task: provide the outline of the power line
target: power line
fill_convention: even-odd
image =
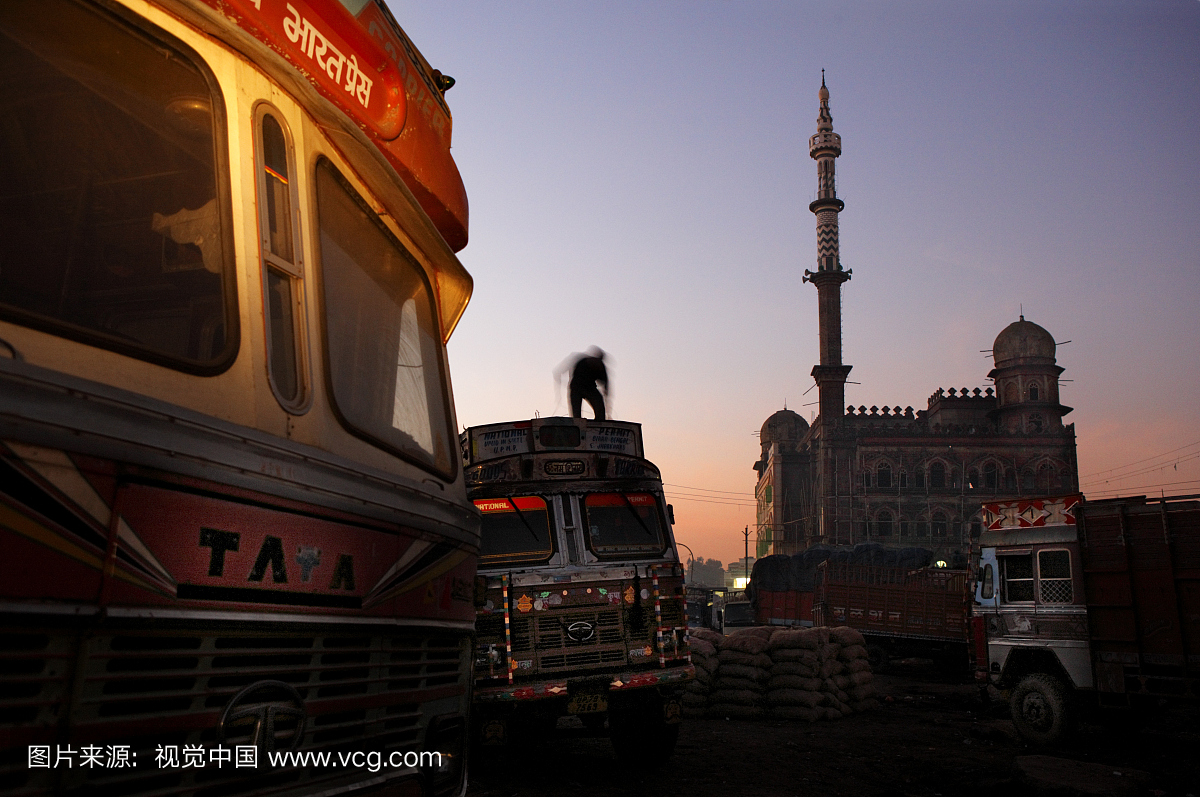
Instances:
[[[669,500],[676,501],[688,501],[708,503],[729,506],[745,508],[752,508],[757,505],[749,503],[732,502],[686,496],[681,496],[677,494],[669,494],[665,494]]]
[[[1200,479],[1195,480],[1189,480],[1128,487],[1105,489],[1098,489],[1090,491],[1084,491],[1093,494],[1109,494],[1126,493],[1136,490],[1159,490],[1168,486],[1200,484]]]
[[[1113,471],[1120,470],[1152,460],[1168,456],[1168,455],[1200,444],[1200,440],[1196,441],[1166,452],[1139,460],[1120,466],[1083,475],[1080,479],[1088,478]]]
[[[731,495],[752,496],[755,494],[742,491],[728,491],[714,490],[707,488],[702,488],[676,484],[663,483],[664,486],[709,493],[722,493]]]
[[[1117,474],[1100,479],[1096,479],[1085,482],[1081,479],[1081,484],[1107,484],[1113,481],[1119,481],[1138,476],[1158,471],[1200,458],[1200,452],[1193,454],[1171,461],[1156,465],[1144,467],[1135,471],[1122,474]]]

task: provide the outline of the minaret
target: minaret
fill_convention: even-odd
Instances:
[[[835,160],[841,153],[841,137],[833,131],[828,92],[822,71],[822,85],[819,91],[820,108],[818,119],[818,132],[810,138],[810,156],[818,162],[818,197],[808,208],[817,216],[817,272],[805,270],[803,281],[814,283],[818,291],[820,362],[811,373],[819,388],[820,426],[827,430],[840,425],[845,403],[845,383],[852,366],[842,365],[840,285],[851,278],[852,270],[843,270],[839,256],[838,215],[845,205],[836,195],[835,176]]]

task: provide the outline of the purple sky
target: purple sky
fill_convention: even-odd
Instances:
[[[810,3],[718,2],[390,2],[397,18],[432,64],[459,81],[447,97],[455,117],[454,152],[471,200],[471,243],[459,256],[475,278],[475,296],[449,347],[460,426],[569,412],[555,392],[550,372],[569,353],[596,344],[611,353],[615,417],[642,423],[648,456],[660,466],[676,511],[676,536],[699,556],[731,560],[742,555],[742,528],[754,522],[752,493],[759,426],[784,404],[810,418],[809,370],[817,360],[816,291],[799,278],[815,262],[815,167],[805,144],[816,127],[821,68],[826,68],[834,123],[845,148],[837,163],[843,264],[855,273],[843,292],[844,361],[854,366],[847,402],[921,408],[937,387],[984,387],[991,362],[981,353],[1020,311],[1069,345],[1059,347],[1064,403],[1074,407],[1081,477],[1087,495],[1200,492],[1200,2]]]

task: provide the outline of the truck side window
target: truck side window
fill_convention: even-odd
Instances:
[[[981,590],[980,594],[982,599],[992,599],[994,596],[994,575],[992,566],[989,562],[984,567],[981,579]]]
[[[258,131],[257,145],[259,214],[268,352],[268,372],[272,388],[281,405],[292,412],[301,409],[305,399],[302,284],[303,274],[293,222],[296,187],[292,167],[292,151],[286,130],[266,106],[260,106],[257,113]]]
[[[1066,550],[1044,550],[1038,552],[1039,600],[1043,603],[1071,603],[1073,599],[1070,559],[1070,553]]]
[[[1003,597],[1006,602],[1032,602],[1034,598],[1034,586],[1032,554],[998,556],[1002,572]]]

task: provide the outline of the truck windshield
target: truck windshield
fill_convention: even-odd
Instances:
[[[474,501],[482,516],[481,562],[485,563],[501,561],[512,562],[547,560],[554,553],[547,504],[542,498],[535,496],[516,497],[478,499]]]
[[[586,495],[584,503],[590,548],[598,556],[613,556],[627,554],[656,553],[662,551],[665,546],[662,525],[656,499],[648,493],[595,493]]]
[[[724,615],[724,624],[727,626],[745,626],[754,624],[754,618],[752,608],[750,603],[730,603],[725,606]]]

